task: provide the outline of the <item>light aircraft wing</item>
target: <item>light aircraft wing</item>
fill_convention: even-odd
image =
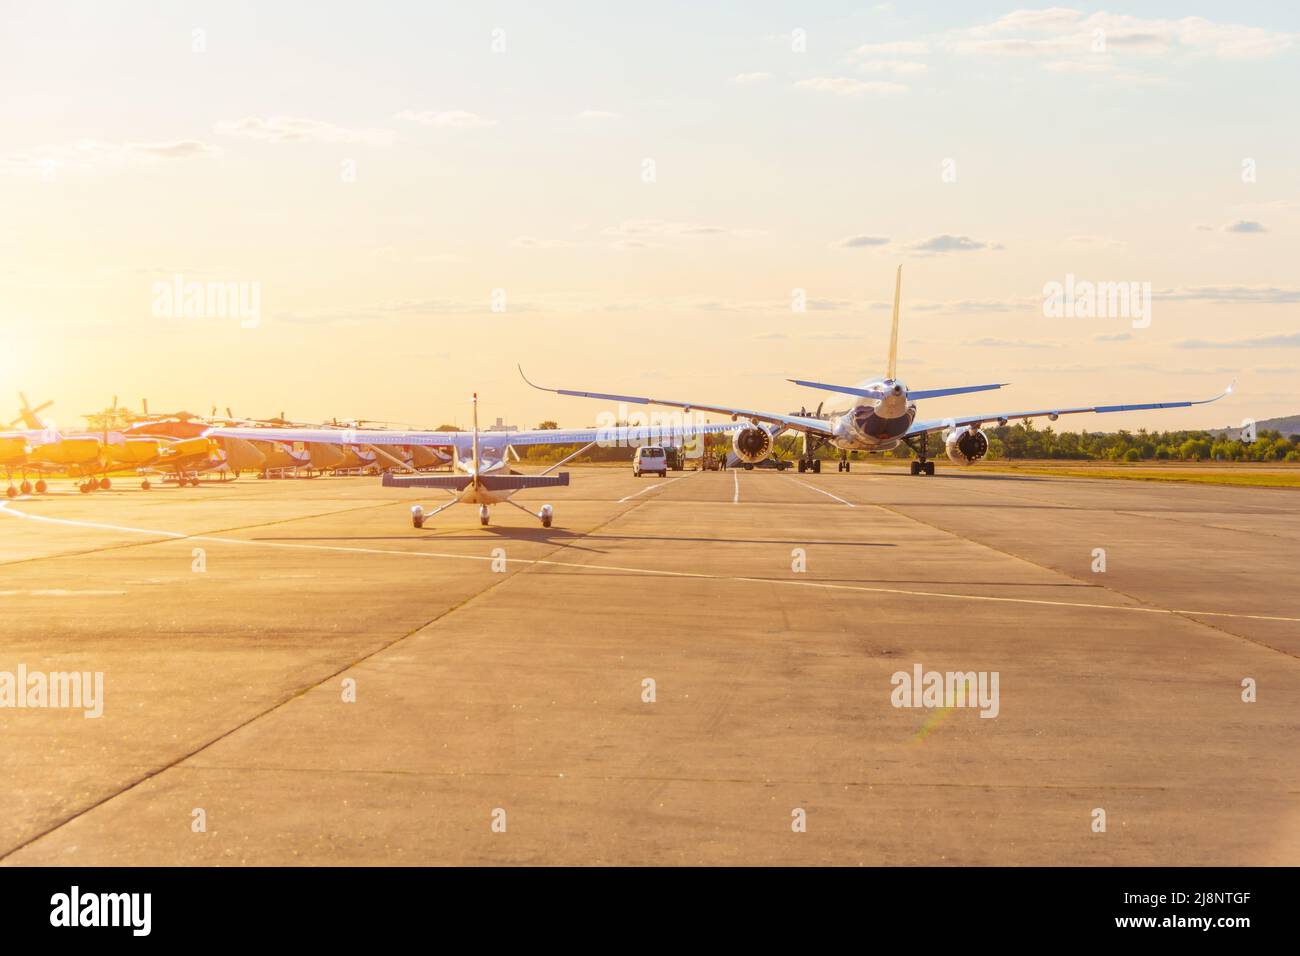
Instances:
[[[828,422],[822,419],[801,416],[785,415],[758,410],[658,398],[553,388],[538,385],[527,379],[520,367],[520,375],[532,387],[557,394],[631,404],[664,406],[680,408],[684,410],[728,415],[735,420],[740,419],[777,425],[794,430],[829,436],[831,433]],[[735,427],[729,424],[723,430]]]
[[[906,434],[909,436],[969,425],[978,426],[991,422],[1003,424],[1016,419],[1028,420],[1032,418],[1049,417],[1054,420],[1057,416],[1082,413],[1105,413],[1186,407],[1210,403],[1219,400],[1232,392],[1233,386],[1229,385],[1223,392],[1209,399],[1162,402],[1051,408],[1027,411],[1011,411],[969,416],[959,416],[915,422]]]

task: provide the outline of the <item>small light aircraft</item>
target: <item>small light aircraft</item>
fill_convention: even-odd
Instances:
[[[456,504],[478,505],[480,524],[488,525],[491,505],[508,504],[539,520],[544,527],[552,526],[554,507],[544,503],[536,514],[511,499],[520,490],[569,485],[569,473],[556,470],[597,444],[627,445],[685,439],[699,435],[730,432],[738,426],[732,423],[667,426],[625,426],[563,430],[549,429],[507,432],[478,430],[477,394],[473,398],[473,428],[467,432],[406,431],[317,428],[270,428],[214,427],[207,432],[208,437],[251,439],[265,437],[282,442],[356,445],[374,452],[376,456],[408,473],[398,475],[386,469],[381,480],[385,487],[441,489],[451,497],[444,504],[428,512],[419,504],[412,508],[412,525],[421,529],[427,520]],[[438,446],[453,449],[456,473],[445,475],[419,474],[413,467],[385,450],[394,446],[419,447]],[[579,445],[583,446],[538,474],[512,474],[507,463],[515,448],[540,445]]]

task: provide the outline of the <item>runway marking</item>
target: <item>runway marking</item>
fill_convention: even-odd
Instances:
[[[6,590],[0,591],[0,597],[28,596],[37,597],[79,597],[120,596],[129,592],[121,590],[79,590],[57,589],[39,589],[35,590]]]
[[[778,585],[826,590],[936,598],[963,601],[1115,611],[1171,616],[1205,616],[1249,620],[1300,623],[1300,617],[1293,617],[1204,610],[1173,609],[999,596],[975,595],[947,592],[833,583],[808,580],[738,576],[537,559],[513,558],[509,562],[514,565],[559,567],[581,571],[612,572],[766,585]],[[10,509],[9,502],[0,502],[0,514],[14,518],[77,527],[94,528],[161,537],[166,539],[285,549],[491,562],[494,558],[484,555],[355,547],[241,539],[121,526],[28,514]]]
[[[644,488],[637,492],[619,499],[617,503],[624,503],[650,491],[658,489],[689,476],[684,474],[668,480],[661,480]]]
[[[733,504],[739,503],[739,495],[740,493],[738,477],[738,472],[733,469],[733,477],[735,488],[733,499]]]
[[[787,476],[790,480],[803,486],[819,492],[850,507],[856,507],[854,504],[834,494],[814,485],[808,483],[802,480]]]

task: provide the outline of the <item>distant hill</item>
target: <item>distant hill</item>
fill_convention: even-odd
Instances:
[[[1264,420],[1256,421],[1256,433],[1268,430],[1278,431],[1282,436],[1300,435],[1300,415],[1293,415]],[[1208,429],[1212,434],[1225,436],[1232,441],[1240,436],[1241,428]]]

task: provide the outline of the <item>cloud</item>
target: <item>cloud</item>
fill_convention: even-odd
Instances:
[[[1019,341],[986,337],[972,340],[965,340],[961,344],[966,347],[1013,348],[1041,349],[1058,348],[1059,346],[1054,344],[1032,341]]]
[[[1223,231],[1227,232],[1249,234],[1262,233],[1267,231],[1266,227],[1257,221],[1249,220],[1237,220],[1237,221],[1224,226]]]
[[[979,55],[1028,57],[1084,55],[1097,56],[1118,53],[1157,55],[1177,53],[1232,58],[1254,58],[1274,55],[1295,46],[1298,35],[1239,25],[1218,23],[1197,16],[1179,19],[1145,18],[1101,12],[1088,15],[1072,9],[1051,8],[1040,10],[1018,10],[985,24],[948,34],[945,46],[954,52]]]
[[[590,109],[579,112],[576,116],[577,119],[585,121],[601,121],[612,120],[622,118],[620,113],[608,111]]]
[[[835,77],[820,77],[799,81],[794,85],[798,88],[812,90],[816,92],[844,96],[854,96],[867,94],[880,95],[894,95],[907,92],[908,88],[904,85],[885,81],[861,81],[853,78]]]
[[[394,118],[427,126],[464,129],[492,127],[498,125],[496,120],[483,117],[471,112],[457,110],[443,111],[421,111],[405,110],[395,114]]]
[[[1186,349],[1211,349],[1300,348],[1300,332],[1276,334],[1258,337],[1216,341],[1197,339],[1186,339],[1174,343],[1175,347]]]
[[[771,78],[771,74],[766,72],[749,72],[738,74],[730,78],[730,82],[740,85],[750,84],[764,81]]]
[[[859,72],[868,73],[916,74],[928,71],[927,63],[913,61],[891,60],[868,60],[861,62],[858,66]]]
[[[52,172],[59,169],[67,169],[124,166],[132,164],[186,159],[216,155],[219,149],[197,140],[182,140],[135,143],[115,143],[93,140],[81,140],[65,145],[43,145],[24,150],[0,154],[0,170],[19,172]]]
[[[867,57],[897,55],[906,55],[910,56],[925,55],[929,53],[929,47],[927,43],[922,41],[894,41],[889,42],[860,45],[850,54],[855,57]]]
[[[1243,286],[1200,286],[1160,291],[1156,293],[1156,297],[1162,300],[1191,301],[1204,301],[1219,304],[1293,304],[1300,303],[1300,288],[1259,287]]]
[[[853,235],[837,241],[834,245],[840,248],[861,248],[885,245],[890,241],[888,238],[863,235]]]
[[[216,131],[224,135],[237,136],[278,143],[320,142],[325,143],[359,143],[375,145],[387,145],[393,141],[393,133],[389,130],[349,128],[318,120],[298,117],[277,116],[273,117],[248,117],[233,121],[222,121],[215,124]]]
[[[522,236],[513,240],[511,244],[516,247],[523,248],[547,249],[560,248],[571,245],[568,240],[552,239],[543,239],[527,236]]]
[[[960,252],[1001,249],[1002,245],[980,240],[976,240],[966,236],[957,236],[946,234],[942,234],[923,240],[919,240],[908,244],[906,248],[915,253],[933,255]]]
[[[654,245],[650,240],[663,240],[720,236],[729,236],[735,238],[751,238],[764,234],[757,230],[737,229],[707,224],[653,219],[626,220],[618,225],[605,228],[603,234],[618,238],[621,242],[614,244],[622,249]]]

